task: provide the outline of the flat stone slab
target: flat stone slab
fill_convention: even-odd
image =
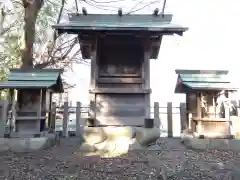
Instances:
[[[182,140],[183,144],[188,147],[194,149],[202,150],[207,149],[216,149],[227,150],[240,151],[240,140],[238,139],[201,139],[190,137],[183,137]]]
[[[38,150],[43,149],[49,148],[56,144],[59,140],[56,136],[55,134],[48,134],[47,136],[43,137],[22,138],[0,138],[0,152],[6,151],[19,152],[29,152]]]

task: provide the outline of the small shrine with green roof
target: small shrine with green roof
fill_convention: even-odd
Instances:
[[[62,69],[10,69],[10,72],[6,81],[0,82],[0,90],[8,89],[10,94],[8,100],[0,104],[1,108],[1,118],[0,120],[1,124],[0,137],[6,135],[12,137],[38,137],[50,126],[51,122],[50,116],[51,118],[52,93],[63,93],[63,86],[61,77]],[[7,124],[6,128],[1,128],[5,126]]]
[[[210,137],[223,137],[227,136],[232,135],[231,131],[232,127],[230,116],[235,107],[232,107],[229,98],[230,93],[236,91],[237,89],[231,82],[228,76],[228,71],[212,70],[176,70],[176,74],[178,75],[177,81],[175,89],[175,93],[181,93],[186,94],[186,108],[187,114],[186,125],[185,129],[190,129],[199,136]]]

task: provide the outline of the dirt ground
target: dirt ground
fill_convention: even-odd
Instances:
[[[196,151],[187,149],[181,144],[179,139],[172,139],[164,138],[157,140],[161,150],[155,151],[134,151],[120,157],[110,158],[102,158],[97,155],[86,156],[81,152],[79,150],[80,140],[76,138],[71,138],[69,139],[62,139],[60,145],[48,150],[44,150],[32,153],[16,153],[8,152],[0,154],[0,180],[7,180],[87,180],[154,180],[192,180],[190,179],[199,180],[240,180],[240,152],[222,151],[214,150]]]

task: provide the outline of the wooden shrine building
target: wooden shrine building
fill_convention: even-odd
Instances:
[[[238,89],[234,88],[227,76],[228,71],[224,71],[196,70],[176,70],[178,77],[175,90],[175,93],[182,93],[186,94],[186,106],[187,114],[186,129],[191,129],[195,134],[200,136],[219,137],[231,135],[231,128],[230,113],[232,108],[228,96],[229,98],[230,93]]]
[[[151,92],[150,83],[150,59],[157,59],[162,39],[164,35],[171,35],[175,34],[182,35],[187,29],[180,26],[171,24],[172,15],[168,14],[142,15],[125,15],[121,14],[69,14],[69,22],[55,25],[53,26],[59,34],[63,33],[74,34],[78,35],[81,52],[84,59],[91,59],[91,82],[90,86],[91,106],[91,115],[98,125],[113,125],[142,126],[145,119],[150,118],[150,96]]]
[[[10,69],[9,75],[6,81],[0,83],[0,89],[9,89],[10,95],[8,102],[8,108],[0,112],[5,113],[11,111],[8,115],[8,119],[0,119],[6,122],[0,124],[8,124],[7,127],[9,126],[10,132],[5,130],[7,132],[0,132],[0,136],[3,136],[3,134],[10,134],[11,137],[32,137],[41,136],[45,130],[51,126],[51,121],[50,117],[52,117],[51,113],[52,97],[53,93],[63,93],[63,86],[61,76],[63,70],[59,69]],[[3,117],[3,114],[0,115]]]

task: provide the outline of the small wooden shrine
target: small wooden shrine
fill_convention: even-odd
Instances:
[[[204,70],[176,70],[178,77],[175,90],[175,93],[182,93],[186,94],[186,106],[187,114],[186,129],[190,129],[199,136],[210,137],[222,137],[226,136],[231,135],[231,125],[230,114],[232,107],[228,98],[231,92],[238,90],[233,86],[227,77],[228,71]]]
[[[4,82],[0,82],[0,89],[9,89],[10,93],[10,97],[7,110],[9,112],[8,117],[6,120],[6,124],[8,124],[8,131],[4,134],[10,134],[11,137],[25,137],[40,136],[42,132],[46,130],[46,128],[50,126],[51,109],[52,103],[52,93],[63,93],[63,86],[61,76],[62,70],[60,69],[10,69],[10,73],[7,80]]]
[[[150,59],[157,59],[162,39],[164,35],[182,34],[187,28],[171,24],[172,16],[168,14],[140,15],[106,14],[69,14],[69,23],[59,24],[53,26],[60,35],[62,33],[77,34],[78,36],[83,59],[91,59],[91,82],[90,86],[91,106],[91,117],[96,120],[96,124],[105,125],[117,125],[140,126],[144,125],[144,120],[150,117],[150,96],[151,92],[150,83]]]

